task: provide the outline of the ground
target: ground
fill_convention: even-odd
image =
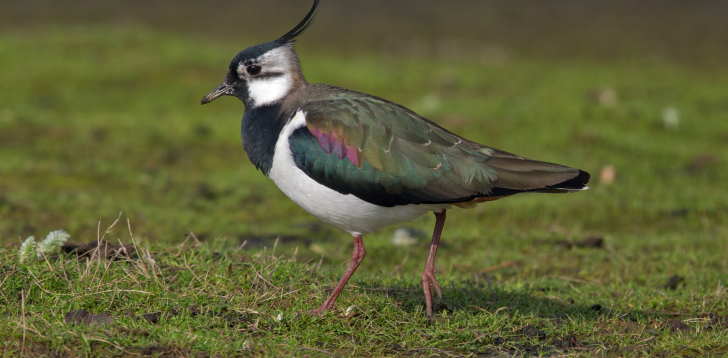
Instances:
[[[415,233],[412,245],[396,246],[390,239],[396,227],[364,236],[367,256],[332,312],[318,318],[299,314],[320,304],[345,268],[354,243],[348,234],[329,228],[297,207],[248,162],[239,141],[239,122],[244,106],[232,97],[199,107],[199,99],[218,84],[241,41],[211,43],[163,31],[93,27],[52,29],[0,35],[0,242],[0,315],[0,348],[6,356],[232,356],[337,356],[341,355],[490,356],[534,355],[565,356],[721,355],[728,352],[727,296],[728,266],[728,196],[725,146],[728,142],[728,73],[724,67],[695,66],[658,60],[600,62],[595,60],[558,61],[511,58],[497,62],[410,57],[334,55],[299,49],[307,80],[343,86],[394,100],[471,140],[528,157],[577,167],[593,173],[592,189],[577,194],[516,196],[470,209],[449,211],[436,264],[444,297],[433,320],[426,322],[419,276],[424,264],[435,216],[428,215],[406,225]],[[55,229],[67,230],[74,244],[96,243],[100,239],[128,246],[128,256],[79,258],[75,252],[55,253],[42,260],[17,263],[18,244],[29,235],[40,237]]]

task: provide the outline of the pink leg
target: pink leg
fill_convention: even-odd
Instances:
[[[352,259],[348,267],[333,291],[324,303],[317,309],[308,311],[309,314],[316,315],[320,315],[323,311],[328,310],[333,308],[336,300],[343,289],[362,261],[366,254],[365,249],[361,235],[354,235],[355,245],[352,255]]]
[[[446,216],[446,210],[439,213],[435,213],[436,219],[436,224],[433,235],[429,255],[424,270],[421,277],[426,303],[426,313],[428,320],[432,315],[432,288],[434,287],[440,300],[442,299],[442,295],[441,290],[435,276],[437,273],[434,263],[441,233],[443,229]]]

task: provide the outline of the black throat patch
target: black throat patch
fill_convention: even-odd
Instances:
[[[252,163],[266,175],[270,174],[276,144],[282,130],[293,113],[283,113],[281,103],[268,106],[263,106],[246,110],[242,119],[241,126],[241,136],[243,147]]]

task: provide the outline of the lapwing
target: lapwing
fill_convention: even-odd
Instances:
[[[586,171],[555,164],[532,160],[470,141],[451,132],[405,107],[382,98],[330,85],[307,83],[294,48],[295,41],[312,24],[319,0],[315,0],[311,9],[300,23],[277,40],[256,45],[239,52],[231,61],[224,81],[201,100],[204,105],[222,96],[235,96],[243,102],[245,108],[241,125],[242,144],[251,162],[268,177],[292,200],[305,210],[322,221],[353,235],[354,247],[351,262],[333,291],[320,307],[308,312],[314,316],[333,308],[337,298],[366,255],[362,235],[395,224],[411,221],[429,212],[434,212],[436,222],[429,253],[421,278],[428,319],[432,314],[433,288],[442,297],[441,290],[436,279],[435,258],[447,210],[455,207],[470,208],[482,203],[521,193],[567,193],[586,189],[590,176]]]

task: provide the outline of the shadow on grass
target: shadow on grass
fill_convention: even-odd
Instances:
[[[633,310],[616,311],[599,304],[578,303],[571,299],[565,299],[552,295],[549,287],[527,288],[512,290],[505,289],[492,282],[492,290],[485,281],[477,282],[467,280],[442,287],[442,301],[436,298],[433,304],[434,316],[428,324],[432,325],[446,322],[463,313],[475,316],[484,313],[490,316],[509,315],[513,325],[508,329],[474,332],[475,339],[467,343],[489,344],[489,348],[480,353],[497,356],[505,351],[515,355],[551,355],[567,352],[613,356],[636,354],[660,354],[660,348],[648,345],[650,338],[635,344],[619,344],[607,337],[616,333],[612,329],[616,324],[624,333],[647,332],[652,335],[671,335],[696,331],[679,319],[689,313]],[[424,298],[421,285],[394,285],[387,288],[362,285],[361,289],[376,295],[384,295],[404,311],[416,315],[424,315]],[[722,329],[722,319],[711,314],[705,314],[706,319],[710,319],[706,329]],[[462,348],[452,347],[451,353],[458,353]]]

